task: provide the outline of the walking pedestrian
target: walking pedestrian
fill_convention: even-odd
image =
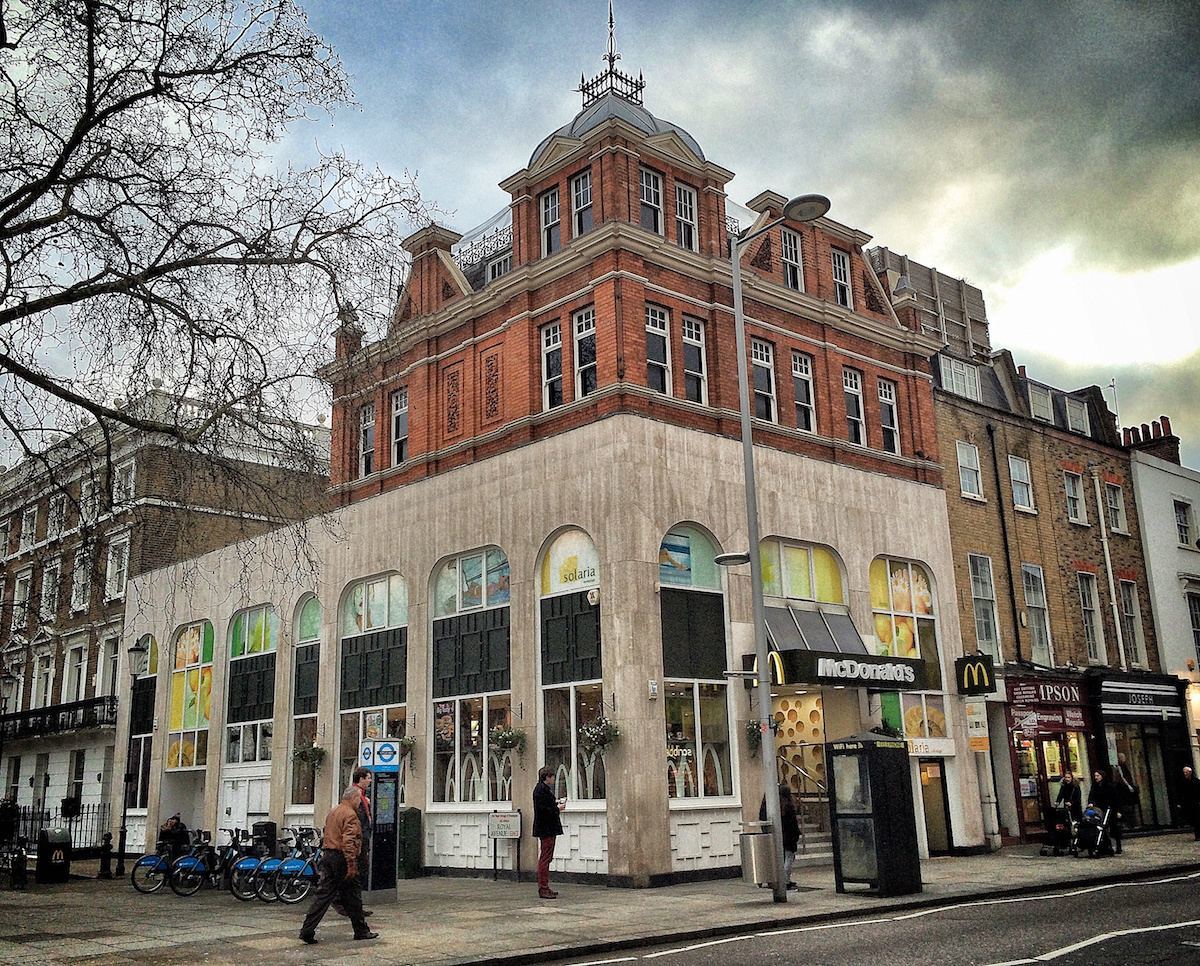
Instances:
[[[553,791],[554,771],[551,767],[542,767],[538,773],[538,781],[533,792],[534,817],[532,834],[540,843],[537,871],[539,899],[555,899],[559,894],[549,888],[550,865],[553,860],[557,836],[563,834],[560,814],[565,807],[565,801],[556,799]]]
[[[362,843],[358,859],[359,883],[363,889],[370,890],[370,845],[373,829],[371,814],[371,803],[367,793],[373,778],[372,773],[367,768],[359,766],[352,773],[352,788],[358,791],[359,799],[355,807],[362,834]],[[348,917],[348,913],[340,902],[335,901],[332,906],[334,912],[343,917]],[[373,916],[373,911],[363,908],[363,917]]]
[[[1112,779],[1114,783],[1121,806],[1122,819],[1123,823],[1133,826],[1139,825],[1140,805],[1139,789],[1135,782],[1125,752],[1119,752],[1117,756],[1117,763],[1113,771]]]
[[[360,887],[357,878],[362,833],[356,809],[361,796],[359,790],[352,786],[345,791],[339,803],[327,816],[323,832],[323,850],[320,877],[315,895],[301,928],[299,938],[308,945],[317,943],[315,931],[330,906],[337,900],[346,911],[353,925],[355,940],[378,939],[378,934],[370,930],[363,915]]]
[[[1079,822],[1082,816],[1081,793],[1080,785],[1074,780],[1073,773],[1068,770],[1063,773],[1055,805],[1067,805],[1072,820]]]
[[[797,812],[791,788],[786,782],[780,782],[778,788],[780,803],[781,826],[784,852],[784,880],[788,890],[798,890],[798,885],[790,879],[798,848],[800,832]],[[764,795],[759,812],[759,820],[765,822],[767,818],[766,799]]]
[[[1181,804],[1185,821],[1193,826],[1195,841],[1200,841],[1200,778],[1197,778],[1191,766],[1184,766],[1181,793]]]
[[[1120,814],[1121,798],[1114,785],[1108,778],[1104,770],[1097,768],[1093,773],[1093,782],[1089,791],[1088,804],[1094,806],[1108,816],[1107,832],[1110,845],[1105,851],[1107,855],[1113,851],[1117,854],[1122,854],[1121,818]]]

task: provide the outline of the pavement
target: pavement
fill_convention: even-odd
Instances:
[[[190,899],[178,898],[167,888],[149,897],[136,893],[126,881],[75,880],[60,886],[31,886],[27,892],[0,892],[0,963],[86,962],[91,963],[340,963],[367,957],[377,962],[410,964],[527,963],[616,951],[656,943],[743,933],[772,927],[820,922],[1095,883],[1200,870],[1200,846],[1189,833],[1129,839],[1124,855],[1101,859],[1040,857],[1036,846],[1013,846],[991,855],[937,858],[922,863],[923,893],[888,899],[836,893],[831,866],[795,870],[802,891],[790,893],[788,904],[774,904],[769,892],[731,879],[641,890],[563,883],[557,901],[538,900],[535,884],[436,876],[400,881],[395,901],[367,900],[377,911],[370,923],[382,936],[373,942],[352,942],[349,923],[331,914],[319,930],[320,945],[304,947],[296,938],[304,906],[239,902],[227,893],[205,890]]]

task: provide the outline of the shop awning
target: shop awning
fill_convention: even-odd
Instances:
[[[834,611],[803,609],[791,606],[777,607],[769,606],[764,609],[769,638],[777,651],[807,650],[832,654],[867,654],[867,647],[848,614]]]

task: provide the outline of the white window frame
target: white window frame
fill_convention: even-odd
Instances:
[[[408,387],[404,386],[395,390],[390,394],[392,434],[391,447],[391,466],[397,466],[408,460],[409,420],[409,410]]]
[[[374,472],[375,433],[376,425],[376,408],[374,402],[363,403],[359,410],[358,455],[358,478],[362,480]]]
[[[1176,529],[1176,534],[1178,545],[1190,549],[1195,549],[1192,536],[1194,532],[1192,504],[1188,501],[1174,498],[1173,505]]]
[[[81,523],[95,523],[99,517],[99,494],[97,485],[93,479],[85,479],[81,481],[80,496],[80,513]]]
[[[1192,633],[1194,648],[1198,659],[1200,659],[1200,594],[1194,593],[1185,593]],[[19,700],[19,689],[18,691],[18,702]]]
[[[851,259],[848,253],[834,247],[831,251],[832,273],[836,303],[852,311],[854,308],[851,275]]]
[[[1064,490],[1068,521],[1081,525],[1088,525],[1087,508],[1082,475],[1071,471],[1064,471]]]
[[[862,446],[868,445],[863,390],[863,375],[860,371],[847,367],[843,367],[843,389],[846,406],[847,438],[850,443]],[[852,399],[857,407],[857,416],[852,413]]]
[[[980,465],[978,447],[971,443],[961,440],[956,440],[956,454],[959,472],[960,490],[962,496],[969,499],[983,500],[982,477]],[[974,488],[970,488],[968,484],[971,478],[968,474],[973,474]]]
[[[1031,464],[1027,459],[1009,453],[1008,457],[1010,478],[1014,507],[1021,510],[1036,511],[1031,476]],[[1019,486],[1024,488],[1026,499],[1022,500],[1019,494]]]
[[[676,242],[679,247],[692,252],[698,251],[698,209],[696,188],[676,181]]]
[[[898,412],[898,389],[895,381],[883,379],[878,379],[878,390],[882,436],[883,450],[897,456],[901,454],[900,432]]]
[[[29,604],[32,593],[33,571],[32,567],[15,575],[14,582],[14,590],[12,602],[11,631],[15,631],[26,628],[29,620]]]
[[[1126,646],[1130,648],[1130,656],[1132,664],[1143,668],[1147,667],[1144,632],[1140,611],[1140,604],[1137,582],[1128,580],[1119,580],[1119,589],[1123,637]]]
[[[940,356],[942,380],[942,388],[958,395],[977,401],[981,401],[978,367],[974,365],[960,360],[943,355]]]
[[[1107,664],[1106,644],[1103,623],[1099,610],[1099,592],[1096,574],[1085,571],[1078,571],[1076,575],[1077,579],[1077,588],[1081,611],[1082,624],[1089,662],[1093,664]]]
[[[487,274],[488,282],[491,282],[509,273],[512,268],[512,252],[510,251],[490,260],[487,264]]]
[[[1084,401],[1068,395],[1064,397],[1067,422],[1067,426],[1070,431],[1090,435],[1090,422],[1087,405]]]
[[[649,376],[651,368],[659,370],[662,374],[664,387],[661,394],[673,397],[670,327],[670,312],[663,307],[647,303],[645,313],[645,326],[647,334],[647,383],[651,391],[659,392],[651,383]],[[665,362],[659,362],[650,358],[649,349],[649,340],[653,335],[663,339]]]
[[[274,717],[245,722],[227,723],[224,729],[224,736],[221,760],[224,765],[249,764],[253,763],[270,762],[274,756]],[[229,761],[230,737],[234,729],[239,732],[238,745],[239,753],[238,762]],[[248,734],[253,737],[254,749],[254,757],[245,758],[244,750]],[[271,733],[269,739],[265,736],[265,729],[269,726]],[[264,756],[264,748],[269,749]]]
[[[604,796],[596,797],[580,796],[580,787],[585,779],[579,766],[582,752],[579,737],[579,691],[583,689],[596,689],[599,702],[603,706],[603,683],[601,678],[552,684],[544,684],[541,688],[541,710],[543,724],[547,721],[546,704],[548,696],[554,692],[565,692],[569,705],[569,754],[571,765],[565,776],[555,771],[555,789],[563,794],[570,802],[581,802],[593,807],[600,807],[606,800]],[[607,792],[607,775],[604,770],[605,762],[597,752],[593,764],[598,763],[605,781],[605,792]],[[541,738],[543,755],[545,755],[548,728],[544,726]]]
[[[25,509],[22,513],[18,552],[22,552],[32,547],[36,542],[36,532],[38,512],[38,508],[36,504]]]
[[[562,405],[565,401],[562,391],[562,351],[561,322],[555,321],[544,326],[540,329],[543,406],[543,412]],[[559,368],[557,376],[550,376],[548,363],[554,352],[558,353]],[[559,403],[551,404],[551,388],[556,382],[559,386]]]
[[[805,288],[802,258],[802,243],[800,234],[788,228],[781,228],[781,258],[785,285],[792,290],[803,292]]]
[[[41,622],[51,624],[56,620],[60,597],[62,564],[60,560],[55,559],[47,563],[43,569],[39,607]],[[48,589],[51,585],[53,589],[53,595],[48,594]],[[49,579],[53,573],[53,582]]]
[[[1032,417],[1044,422],[1053,423],[1053,407],[1051,390],[1030,383],[1028,387],[1030,409]]]
[[[802,431],[815,433],[817,428],[815,413],[815,391],[813,379],[813,356],[793,349],[792,360],[793,389],[798,385],[806,386],[807,403],[802,402],[800,392],[794,392],[795,400],[797,428]]]
[[[131,459],[116,466],[114,470],[112,489],[113,505],[132,502],[135,490],[135,462]]]
[[[50,498],[48,510],[47,539],[52,539],[61,536],[65,530],[66,514],[66,495],[59,493]],[[4,555],[6,541],[0,540],[0,556]]]
[[[662,197],[662,176],[649,168],[641,167],[639,171],[639,196],[640,200],[639,215],[639,225],[645,229],[660,235],[664,234],[664,225]],[[656,222],[653,227],[647,227],[644,222],[646,212],[642,209],[649,209],[654,212],[652,221]]]
[[[110,539],[107,550],[105,593],[106,602],[124,598],[128,577],[128,560],[130,540],[130,536],[127,532]]]
[[[574,176],[571,180],[572,204],[572,219],[573,237],[579,237],[591,230],[594,226],[592,178],[590,168]],[[589,215],[588,224],[584,225],[584,215]]]
[[[1127,521],[1123,487],[1119,484],[1104,482],[1105,507],[1108,523],[1111,531],[1123,534],[1127,533]]]
[[[540,194],[539,199],[541,254],[546,257],[560,250],[562,246],[561,231],[561,212],[558,186],[556,186]],[[559,229],[557,240],[555,242],[554,232],[555,227]]]
[[[593,305],[572,313],[573,351],[575,399],[581,399],[598,391],[599,387],[598,381],[597,338],[596,313]],[[593,354],[592,362],[580,365],[580,343],[589,338],[592,338]],[[585,392],[583,384],[585,374],[590,370],[593,375],[595,384],[593,389]]]
[[[755,375],[755,368],[762,369],[767,375],[768,387],[765,391],[759,389],[755,380],[751,378],[751,387],[755,404],[754,408],[755,418],[774,423],[778,421],[778,416],[773,355],[773,344],[757,338],[751,338],[751,375]],[[760,398],[766,401],[770,411],[768,416],[757,416],[757,402]]]
[[[1023,563],[1021,567],[1023,589],[1026,607],[1026,620],[1030,633],[1030,658],[1036,663],[1042,663],[1048,666],[1054,666],[1054,657],[1053,644],[1051,635],[1043,569],[1039,565]],[[1038,661],[1039,655],[1034,651],[1039,645],[1036,639],[1038,629],[1045,638],[1045,661]],[[1036,591],[1036,598],[1031,598],[1031,590]]]
[[[693,401],[703,405],[708,404],[707,386],[706,345],[705,322],[683,315],[682,322],[682,341],[685,346],[683,356],[685,398],[688,398],[688,376],[694,377],[698,381],[700,398]],[[688,354],[686,348],[689,344],[699,350],[700,367],[698,371],[689,369],[687,365]]]
[[[8,556],[9,548],[9,544],[11,537],[12,521],[12,517],[7,517],[0,521],[0,561]]]
[[[991,557],[980,554],[968,554],[968,566],[972,597],[977,649],[980,653],[989,654],[998,664],[1001,659],[999,622]],[[986,629],[990,624],[990,629],[981,634],[981,627]]]
[[[115,697],[117,693],[117,676],[119,672],[120,637],[115,634],[102,638],[100,652],[96,693],[99,696]]]
[[[70,645],[64,656],[65,687],[60,703],[70,703],[85,700],[88,665],[88,645],[86,639],[82,642]]]
[[[70,602],[70,608],[72,612],[86,611],[90,607],[92,555],[89,550],[82,547],[75,552],[72,576],[72,588]]]
[[[30,709],[38,709],[50,707],[53,699],[53,691],[55,680],[55,666],[53,653],[45,652],[34,657],[34,678],[32,684]]]
[[[695,795],[675,795],[669,783],[667,788],[669,806],[676,806],[681,803],[728,801],[739,794],[733,755],[733,747],[735,740],[733,715],[730,710],[730,696],[728,682],[697,678],[666,678],[664,682],[664,703],[666,699],[666,684],[690,690],[692,699],[692,712],[695,728],[694,751],[695,773],[693,777]],[[699,691],[701,686],[717,687],[721,689],[724,700],[730,774],[723,776],[731,791],[727,794],[705,795],[703,773],[706,754]],[[668,739],[668,755],[672,744]]]

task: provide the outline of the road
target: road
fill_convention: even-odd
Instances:
[[[629,950],[561,961],[576,964],[636,964],[646,966],[733,966],[737,964],[836,964],[840,966],[964,966],[968,964],[999,966],[1048,962],[1060,966],[1147,964],[1200,965],[1200,873],[1076,889],[1009,899],[973,901],[953,906],[851,920]],[[798,911],[804,906],[802,893],[792,900]]]

